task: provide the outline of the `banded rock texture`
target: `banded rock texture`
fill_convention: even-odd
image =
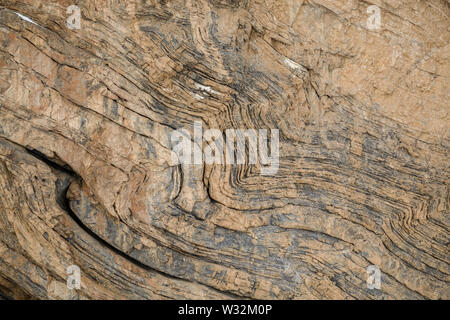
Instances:
[[[20,0],[0,0],[0,292],[3,297],[21,299],[220,299],[248,298],[265,299],[450,299],[449,240],[449,151],[450,3],[445,0],[139,0]],[[260,175],[261,165],[177,165],[171,162],[171,132],[182,127],[191,130],[194,121],[200,121],[204,128],[280,129],[279,171],[273,176]],[[66,268],[72,264],[81,267],[81,289],[66,287]],[[381,289],[367,289],[367,266],[376,265],[382,271]],[[67,28],[67,7],[74,4],[81,10],[81,30]],[[381,15],[381,29],[369,31],[367,6],[378,5]]]

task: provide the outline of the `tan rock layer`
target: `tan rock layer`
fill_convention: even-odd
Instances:
[[[68,1],[0,1],[0,296],[22,299],[219,299],[245,298],[268,299],[450,299],[449,210],[449,141],[450,7],[447,1],[377,1],[382,17],[381,31],[366,28],[368,2],[304,0],[76,1],[82,13],[81,30],[70,30],[66,25]],[[280,166],[275,176],[261,176],[259,165],[174,165],[170,159],[170,135],[177,127],[191,129],[194,121],[201,121],[204,128],[280,129]],[[81,267],[81,289],[73,290],[66,288],[66,268],[72,264]],[[366,288],[367,266],[377,265],[383,273],[381,290]]]

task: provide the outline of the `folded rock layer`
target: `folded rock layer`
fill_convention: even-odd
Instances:
[[[0,297],[22,299],[450,299],[449,214],[449,148],[450,6],[448,1],[379,0],[371,2],[351,0],[80,0],[22,1],[0,0]],[[279,165],[274,175],[263,175],[261,161],[232,164],[174,164],[171,136],[180,128],[192,135],[194,123],[223,132],[229,129],[279,130]],[[67,284],[69,266],[80,268],[80,288],[71,288]],[[380,288],[368,286],[368,266],[380,268]],[[374,19],[368,6],[378,7],[379,20]],[[78,7],[80,27],[72,25]],[[379,21],[377,29],[369,27]]]

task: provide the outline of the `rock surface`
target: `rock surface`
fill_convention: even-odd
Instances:
[[[20,299],[400,299],[450,299],[449,214],[449,150],[450,4],[446,0],[365,0],[76,0],[26,1],[0,0],[0,297]],[[273,176],[260,175],[260,164],[222,165],[177,165],[171,162],[171,134],[180,127],[190,130],[195,120],[205,128],[279,129],[279,171]],[[80,266],[81,288],[72,290],[66,285],[68,266]],[[381,270],[381,289],[367,287],[367,266],[375,265]],[[81,9],[81,29],[68,28],[68,6],[75,4]],[[381,23],[377,31],[369,28],[369,5],[379,7]]]

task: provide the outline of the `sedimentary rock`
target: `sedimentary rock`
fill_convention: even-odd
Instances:
[[[24,299],[450,299],[449,238],[449,146],[450,6],[448,1],[379,0],[370,2],[351,0],[80,0],[22,1],[0,0],[0,297]],[[174,163],[172,133],[185,128],[193,140],[196,121],[205,129],[279,130],[279,163],[275,174],[263,175],[261,158],[251,163],[252,149],[245,148],[245,163]],[[70,288],[67,280],[69,266],[80,267],[80,288]],[[380,270],[380,286],[376,289],[367,284],[371,265]],[[207,142],[192,144],[203,150]]]

